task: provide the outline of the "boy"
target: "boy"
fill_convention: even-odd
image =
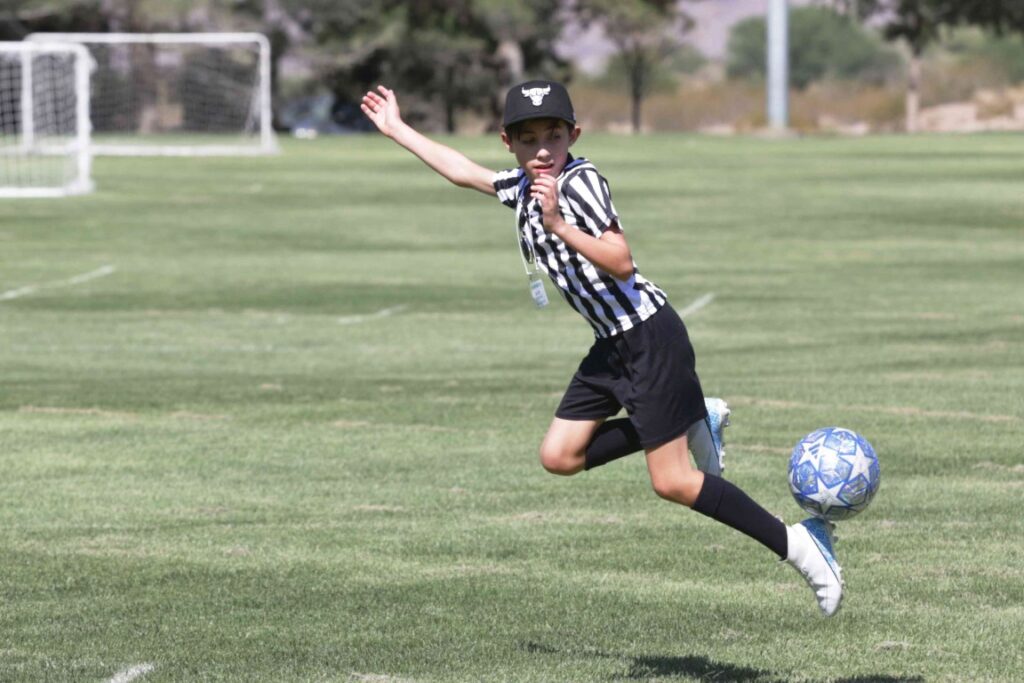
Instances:
[[[538,306],[547,302],[539,272],[544,272],[566,300],[594,329],[596,340],[569,384],[540,448],[541,463],[549,472],[569,476],[643,449],[654,490],[661,498],[690,507],[757,540],[795,567],[814,590],[821,611],[829,617],[839,609],[842,596],[841,571],[832,550],[831,531],[827,523],[814,518],[788,527],[721,476],[721,429],[729,414],[724,402],[714,399],[705,404],[687,331],[662,290],[639,274],[604,179],[587,159],[571,157],[568,150],[582,135],[567,91],[557,82],[531,81],[511,88],[506,97],[501,140],[516,159],[519,168],[493,173],[453,149],[424,137],[402,121],[395,93],[382,85],[363,96],[362,110],[382,132],[452,183],[496,197],[514,211],[523,259]],[[629,417],[608,421],[624,407]],[[696,469],[689,462],[692,435]]]

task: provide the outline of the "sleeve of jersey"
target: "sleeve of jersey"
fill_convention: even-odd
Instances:
[[[516,169],[509,169],[496,172],[492,181],[492,184],[496,192],[498,200],[504,205],[510,208],[514,209],[517,203],[520,181],[524,172],[520,167]]]
[[[609,187],[604,178],[594,168],[587,168],[569,178],[563,186],[562,191],[572,210],[592,235],[599,236],[619,220],[613,204]]]

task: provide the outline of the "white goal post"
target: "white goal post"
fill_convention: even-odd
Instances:
[[[91,173],[89,100],[89,55],[82,46],[64,44],[0,42],[0,197],[54,197],[87,193],[92,190]]]
[[[98,155],[189,156],[274,154],[278,149],[272,126],[270,43],[264,35],[256,33],[40,33],[28,35],[27,41],[61,42],[85,46],[93,60],[90,113],[93,125],[92,151]]]

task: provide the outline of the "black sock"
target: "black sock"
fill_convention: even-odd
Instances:
[[[717,476],[705,474],[702,488],[692,509],[727,525],[749,536],[766,546],[782,559],[786,559],[788,552],[787,530],[784,523],[769,513],[733,484]]]
[[[603,423],[595,432],[585,451],[585,469],[588,470],[641,450],[641,446],[638,433],[629,418],[621,418]]]

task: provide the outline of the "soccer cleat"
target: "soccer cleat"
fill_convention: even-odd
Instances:
[[[698,469],[705,473],[722,476],[724,469],[724,446],[723,429],[730,424],[730,416],[731,412],[726,402],[718,398],[705,398],[705,404],[708,417],[692,426],[687,434],[689,445]]]
[[[724,459],[725,451],[723,429],[730,425],[730,418],[731,412],[725,400],[718,398],[706,398],[705,403],[711,428],[711,432],[718,461],[720,471],[724,471]]]
[[[805,579],[814,592],[820,609],[825,616],[831,616],[837,612],[841,605],[844,584],[841,570],[834,553],[832,532],[834,525],[821,519],[811,517],[802,522],[787,527],[788,555],[786,559]]]

